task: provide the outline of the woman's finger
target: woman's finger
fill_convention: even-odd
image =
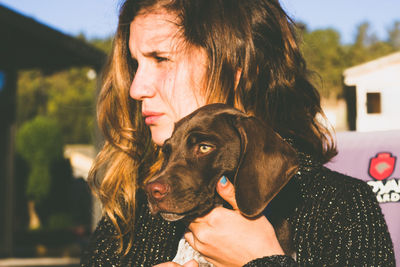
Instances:
[[[188,231],[184,234],[184,236],[185,240],[189,243],[192,248],[196,249],[195,247],[194,236],[192,232]]]
[[[235,189],[232,183],[224,176],[222,176],[222,177],[217,184],[217,191],[220,196],[227,202],[231,205],[234,210],[238,210],[238,208],[235,196]]]
[[[193,259],[194,260],[190,260],[190,261],[185,263],[183,266],[186,267],[199,267],[199,264]]]

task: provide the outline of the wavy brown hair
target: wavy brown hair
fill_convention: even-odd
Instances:
[[[322,162],[326,162],[336,154],[333,138],[329,131],[318,119],[318,114],[323,115],[318,92],[308,80],[308,72],[296,40],[294,24],[286,14],[277,0],[126,0],[121,8],[118,27],[111,56],[103,77],[103,83],[98,102],[98,122],[105,139],[104,145],[97,157],[90,174],[90,183],[103,205],[103,210],[118,230],[121,249],[129,250],[132,244],[132,235],[135,217],[135,195],[144,178],[150,176],[158,168],[159,149],[152,143],[149,129],[144,123],[141,114],[140,102],[129,98],[129,88],[135,74],[137,63],[131,57],[128,47],[130,24],[136,15],[163,10],[177,15],[179,27],[187,44],[203,48],[207,55],[209,64],[206,76],[205,94],[209,103],[222,102],[233,106],[266,121],[282,136],[294,138],[300,146]],[[121,244],[125,235],[129,236],[127,244]]]

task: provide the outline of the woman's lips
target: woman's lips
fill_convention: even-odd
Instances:
[[[142,113],[145,118],[145,122],[147,125],[151,125],[155,124],[158,119],[163,115],[163,113],[153,112],[144,112]]]

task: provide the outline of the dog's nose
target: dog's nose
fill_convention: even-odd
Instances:
[[[168,193],[168,186],[162,183],[156,182],[152,182],[154,183],[149,183],[146,187],[147,190],[155,200],[159,201],[165,197]]]

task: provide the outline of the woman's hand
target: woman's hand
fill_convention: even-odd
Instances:
[[[197,267],[199,266],[197,262],[194,260],[190,260],[190,261],[184,264],[185,265],[180,265],[174,262],[168,262],[160,264],[153,266],[154,267]]]
[[[284,253],[276,237],[274,229],[267,219],[263,215],[256,219],[249,219],[241,215],[239,211],[236,203],[234,187],[224,176],[217,185],[217,191],[225,201],[226,201],[232,206],[234,210],[230,210],[222,207],[218,207],[214,209],[208,214],[193,221],[189,226],[190,231],[185,234],[185,238],[193,248],[200,252],[207,260],[217,266],[241,266],[257,258],[274,255],[283,255]]]

